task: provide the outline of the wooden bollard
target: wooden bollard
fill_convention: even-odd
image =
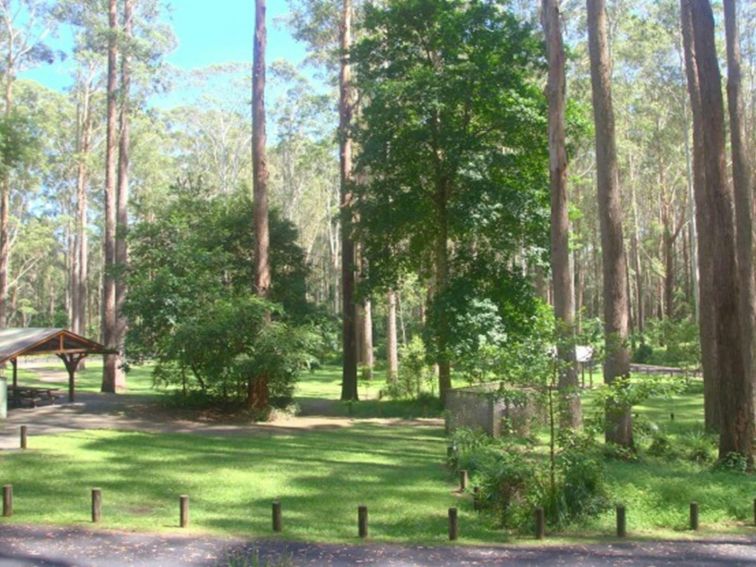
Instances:
[[[3,485],[3,517],[11,517],[13,514],[13,489],[12,485]]]
[[[478,486],[474,486],[473,489],[473,509],[478,512],[481,508],[480,495],[480,487]]]
[[[27,432],[28,430],[26,425],[22,425],[21,427],[20,425],[20,448],[23,450],[27,449]]]
[[[463,492],[467,489],[468,483],[468,471],[463,469],[459,471],[460,480],[460,491]]]
[[[189,523],[189,496],[185,495],[180,495],[180,527],[184,528],[188,527]]]
[[[624,505],[616,505],[616,517],[617,537],[622,538],[626,537],[627,533],[626,514],[626,509]]]
[[[453,507],[448,509],[449,530],[448,532],[450,541],[455,541],[458,537],[458,512],[457,508]]]
[[[538,507],[535,511],[535,535],[536,539],[540,540],[544,539],[545,535],[545,515],[543,507]]]
[[[699,507],[697,502],[694,501],[690,503],[690,529],[695,531],[699,529]]]
[[[282,510],[280,501],[274,501],[272,504],[272,528],[274,532],[282,532]]]
[[[97,488],[93,488],[91,491],[91,515],[93,523],[99,523],[101,519],[102,499],[101,489]]]
[[[358,531],[359,537],[363,539],[368,537],[368,511],[367,506],[361,504],[358,508]]]

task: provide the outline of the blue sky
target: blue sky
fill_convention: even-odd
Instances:
[[[220,63],[235,62],[246,62],[251,65],[252,57],[254,22],[254,0],[171,0],[170,20],[178,43],[177,49],[167,56],[167,62],[183,70],[197,69]],[[277,59],[285,59],[296,64],[301,63],[306,54],[305,46],[295,40],[281,20],[288,12],[288,2],[284,0],[269,0],[267,9],[268,37],[267,60],[269,64]],[[59,61],[51,65],[42,66],[23,73],[23,77],[35,80],[50,88],[62,90],[71,85],[71,61]],[[57,38],[51,41],[56,49],[69,52],[72,40],[69,30],[61,29]],[[181,101],[176,92],[158,98],[152,102],[161,106],[170,106]]]

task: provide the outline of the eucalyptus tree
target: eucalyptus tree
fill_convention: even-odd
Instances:
[[[569,249],[569,221],[567,197],[567,161],[565,123],[565,97],[566,89],[565,66],[565,54],[562,36],[559,0],[542,0],[542,23],[546,40],[546,49],[549,67],[547,90],[549,109],[549,149],[551,200],[551,266],[554,294],[554,312],[558,327],[557,331],[559,339],[557,349],[562,365],[559,376],[559,385],[562,395],[561,421],[568,427],[579,427],[581,420],[581,407],[578,392],[578,380],[575,354],[574,305],[574,279],[570,268]]]
[[[599,212],[601,224],[601,245],[603,269],[604,322],[605,349],[604,370],[604,381],[609,385],[618,379],[629,378],[630,368],[630,355],[628,343],[628,319],[627,272],[622,225],[622,213],[615,132],[615,126],[611,92],[611,65],[607,33],[606,8],[604,0],[587,0],[588,28],[595,128],[596,166]],[[629,408],[617,402],[606,408],[605,440],[627,447],[633,447],[632,416]]]
[[[265,56],[267,43],[266,10],[266,0],[255,0],[255,18],[252,93],[252,150],[253,172],[253,225],[255,237],[254,260],[255,266],[254,289],[257,296],[264,300],[268,297],[271,284],[269,253],[270,240],[269,231],[268,196],[268,174],[266,152],[266,125],[265,102],[266,68]],[[268,378],[264,374],[248,378],[247,405],[261,409],[268,405]]]
[[[359,145],[358,172],[364,180],[357,186],[360,233],[370,265],[369,277],[379,285],[392,285],[402,272],[416,272],[433,280],[432,308],[428,320],[432,355],[439,368],[439,392],[443,400],[450,386],[454,342],[472,308],[493,309],[497,317],[513,324],[506,332],[516,332],[512,317],[527,311],[512,307],[519,301],[523,307],[533,296],[514,258],[545,244],[547,185],[547,148],[544,100],[539,87],[541,46],[536,36],[507,10],[493,4],[458,1],[400,1],[366,6],[362,39],[352,51],[358,89],[363,100],[357,135]]]
[[[116,259],[117,193],[117,162],[118,140],[117,109],[117,31],[118,23],[117,0],[109,0],[108,5],[107,74],[106,98],[107,102],[106,117],[105,174],[103,248],[104,269],[102,295],[102,330],[103,342],[106,347],[115,351],[118,347],[116,329],[117,320],[116,303],[116,281],[114,267]],[[118,363],[118,357],[115,353],[104,356],[101,392],[115,393],[125,386],[124,376]]]
[[[727,91],[729,118],[730,144],[732,155],[732,179],[734,192],[736,219],[736,243],[739,275],[741,330],[745,370],[751,381],[752,394],[756,393],[756,360],[754,360],[754,330],[756,319],[756,287],[754,283],[753,258],[753,193],[754,189],[751,163],[748,158],[748,143],[745,129],[740,38],[736,0],[724,0],[724,8],[727,54]]]
[[[711,208],[713,251],[712,267],[715,275],[714,312],[720,407],[720,426],[719,455],[722,460],[731,453],[739,453],[752,463],[754,426],[752,384],[750,374],[746,371],[741,333],[740,308],[735,237],[733,190],[727,179],[725,151],[725,126],[721,79],[715,41],[713,12],[709,0],[689,0],[696,57],[695,65],[698,81],[702,118],[698,135],[703,139],[703,157],[707,191]]]

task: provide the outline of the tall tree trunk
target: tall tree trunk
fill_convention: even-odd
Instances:
[[[753,403],[751,378],[745,368],[740,326],[741,322],[735,239],[734,210],[734,198],[732,189],[727,182],[725,151],[725,130],[721,80],[714,36],[714,19],[709,0],[692,0],[692,17],[703,121],[703,139],[707,189],[711,195],[714,257],[713,266],[716,275],[715,312],[716,338],[719,372],[721,421],[719,447],[720,459],[732,452],[737,452],[752,461],[753,421]]]
[[[255,0],[255,24],[252,96],[253,129],[252,138],[253,182],[253,212],[255,244],[255,293],[262,298],[268,297],[271,282],[269,260],[268,174],[266,156],[266,127],[265,100],[266,66],[265,57],[267,40],[266,17],[266,0]],[[247,403],[251,407],[262,409],[268,405],[268,381],[266,376],[260,375],[249,378]]]
[[[129,104],[130,88],[130,45],[128,45],[132,35],[132,0],[124,0],[123,25],[123,32],[125,44],[121,54],[120,121],[119,153],[118,168],[117,199],[116,254],[116,341],[120,355],[116,376],[116,389],[121,390],[126,389],[126,376],[123,368],[125,361],[125,346],[128,321],[123,311],[127,295],[126,272],[128,265],[128,246],[127,242],[128,228],[129,174],[130,128],[130,108]]]
[[[575,302],[576,324],[575,326],[577,335],[582,333],[582,314],[584,302],[585,290],[584,292],[585,278],[585,274],[580,262],[578,251],[576,249],[573,253],[573,259],[575,284]]]
[[[115,248],[117,215],[116,174],[117,141],[117,0],[109,0],[109,26],[107,82],[107,125],[106,148],[106,171],[104,205],[105,224],[103,238],[103,285],[102,324],[103,342],[109,349],[117,349],[116,316],[116,285],[114,272],[116,255]],[[109,354],[104,356],[103,375],[101,390],[108,393],[116,393],[117,389],[118,355]]]
[[[257,295],[264,298],[268,296],[270,284],[269,249],[268,190],[268,174],[266,156],[266,138],[265,93],[266,71],[265,55],[267,41],[266,18],[266,0],[255,0],[256,11],[255,20],[253,87],[253,183],[255,239],[255,287]]]
[[[569,238],[569,222],[567,196],[567,158],[565,146],[565,87],[564,51],[561,28],[559,0],[543,0],[542,22],[545,34],[549,68],[547,89],[549,109],[549,150],[551,206],[551,265],[554,294],[554,309],[558,335],[557,350],[560,363],[558,385],[560,393],[560,422],[563,427],[578,428],[581,423],[581,408],[575,351],[574,283],[570,267]]]
[[[359,347],[361,353],[360,357],[364,370],[366,379],[372,379],[374,364],[373,337],[372,304],[370,299],[366,298],[363,302],[363,310],[361,340]]]
[[[741,84],[741,64],[740,43],[735,0],[724,0],[724,6],[727,52],[727,67],[728,73],[727,90],[732,156],[732,175],[735,201],[738,269],[740,292],[741,333],[745,372],[750,383],[752,395],[756,394],[756,361],[753,356],[756,351],[754,331],[755,326],[756,304],[753,265],[753,192],[752,175],[748,158],[747,142],[743,114],[743,104]],[[756,398],[752,403],[752,410],[756,408]]]
[[[640,230],[635,185],[631,185],[631,192],[633,219],[633,232],[631,240],[631,253],[633,257],[633,264],[635,273],[636,287],[636,294],[637,326],[643,342],[643,336],[645,328],[645,312],[643,286],[643,274],[640,251]]]
[[[611,384],[615,379],[629,376],[630,355],[628,345],[627,276],[622,227],[622,209],[618,175],[614,119],[610,85],[611,69],[607,36],[605,0],[587,0],[588,28],[596,144],[597,184],[602,246],[605,344],[604,381]],[[630,408],[610,403],[606,409],[606,441],[627,447],[633,447],[632,420]]]
[[[697,242],[698,238],[698,230],[696,214],[696,207],[694,182],[693,161],[688,124],[690,123],[689,114],[689,108],[684,94],[682,100],[683,112],[685,128],[684,141],[686,168],[688,221],[689,267],[687,271],[691,284],[692,305],[696,321],[700,321],[698,254]],[[684,42],[682,31],[678,45],[681,73],[687,73]]]
[[[437,230],[434,259],[435,269],[433,290],[435,298],[443,297],[447,287],[449,275],[448,248],[448,209],[447,209],[449,190],[446,181],[442,179],[437,183],[435,204],[437,216],[436,226]],[[448,349],[450,329],[446,311],[436,303],[434,316],[435,326],[434,332],[435,336],[436,360],[438,371],[438,377],[439,393],[442,405],[445,401],[447,392],[451,387],[451,369]]]
[[[92,86],[91,80],[87,78],[84,82],[81,104],[81,133],[78,151],[77,181],[76,239],[75,254],[76,258],[74,280],[75,284],[72,291],[72,301],[74,306],[72,321],[72,330],[78,334],[86,334],[87,292],[88,266],[88,245],[87,224],[88,202],[88,174],[87,161],[91,147],[92,124],[91,107]]]
[[[354,244],[352,236],[352,142],[350,131],[352,119],[352,107],[353,103],[349,54],[351,44],[352,0],[342,0],[342,10],[340,26],[340,40],[341,54],[339,83],[340,87],[339,115],[340,169],[340,205],[342,252],[342,338],[343,366],[341,400],[358,400],[356,330],[354,290],[355,283],[354,264]]]
[[[696,63],[697,51],[693,30],[691,0],[681,0],[681,25],[687,85],[691,104],[691,112],[693,119],[693,150],[692,171],[697,230],[697,245],[699,288],[699,331],[702,357],[702,369],[704,385],[704,400],[705,428],[710,431],[720,431],[719,377],[714,306],[714,272],[713,261],[714,253],[712,233],[713,229],[711,205],[707,188],[703,140],[703,122],[700,87]]]
[[[398,351],[397,328],[397,300],[396,293],[391,289],[387,294],[387,311],[388,309],[387,322],[387,379],[389,383],[395,383],[398,376]]]
[[[10,174],[6,171],[3,177],[0,192],[0,328],[6,328],[8,316],[8,272],[10,257],[10,236],[9,232],[10,212]],[[7,32],[7,54],[5,64],[5,80],[4,115],[7,121],[13,112],[13,87],[15,79],[14,72],[14,37],[9,24]]]

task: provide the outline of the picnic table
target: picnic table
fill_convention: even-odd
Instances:
[[[8,401],[10,407],[30,407],[34,408],[43,405],[54,404],[57,398],[61,394],[60,390],[53,388],[42,388],[30,387],[8,386]]]

